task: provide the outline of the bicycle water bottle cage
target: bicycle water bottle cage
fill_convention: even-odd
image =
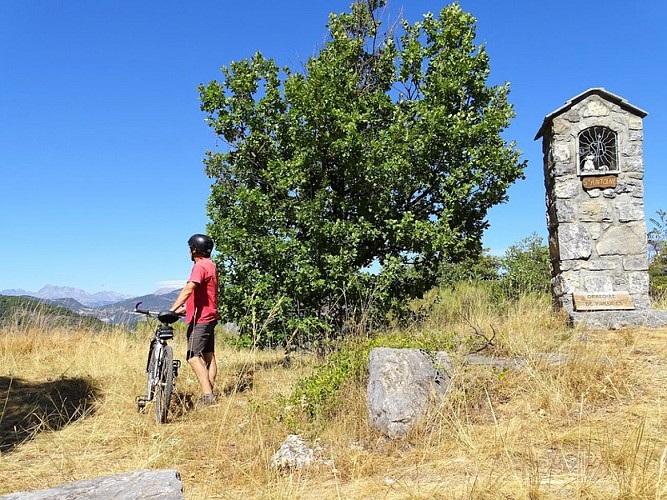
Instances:
[[[161,323],[168,324],[172,324],[179,320],[179,315],[172,311],[163,311],[158,314],[158,319]]]
[[[174,335],[174,331],[173,327],[169,326],[160,326],[157,331],[157,337],[161,340],[169,340],[173,339]]]

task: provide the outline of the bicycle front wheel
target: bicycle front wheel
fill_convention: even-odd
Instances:
[[[156,399],[156,418],[158,423],[166,423],[168,411],[172,393],[173,385],[173,352],[171,346],[165,346],[162,351],[159,367],[158,380],[155,397]]]
[[[158,380],[158,374],[156,371],[156,365],[158,362],[162,352],[161,347],[155,340],[153,340],[149,349],[146,372],[147,372],[147,393],[146,397],[147,401],[151,401],[155,395],[156,387]]]

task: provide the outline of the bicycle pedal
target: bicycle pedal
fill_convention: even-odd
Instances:
[[[145,408],[148,402],[148,399],[144,396],[139,396],[136,398],[137,408],[138,412],[142,412]]]

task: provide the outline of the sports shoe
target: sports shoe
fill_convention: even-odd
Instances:
[[[208,394],[201,396],[197,401],[197,406],[200,407],[208,407],[217,406],[218,404],[217,398],[212,394]]]

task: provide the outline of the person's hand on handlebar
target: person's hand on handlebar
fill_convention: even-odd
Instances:
[[[186,307],[184,303],[177,308],[173,311],[180,316],[185,316],[186,312]]]

